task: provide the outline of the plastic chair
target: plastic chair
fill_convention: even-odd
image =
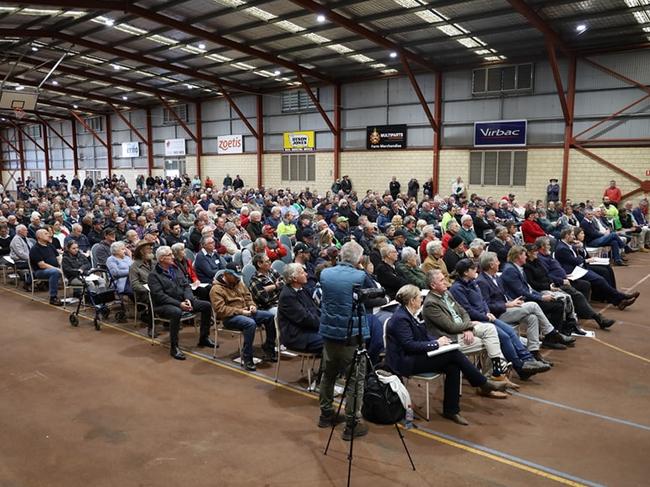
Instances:
[[[426,404],[426,413],[425,417],[427,421],[430,421],[430,388],[429,386],[432,381],[436,380],[443,375],[439,373],[432,372],[430,373],[423,373],[411,376],[406,378],[407,385],[409,380],[421,382],[424,382],[425,386]]]
[[[284,234],[282,235],[280,235],[279,238],[280,243],[284,245],[288,249],[292,249],[293,247],[291,239],[288,235]]]
[[[31,283],[31,299],[34,300],[35,288],[35,284],[38,282],[44,282],[49,283],[49,279],[47,278],[35,278],[33,269],[31,264],[31,260],[29,258],[27,261],[28,265],[28,269],[30,277]],[[60,267],[59,270],[61,272]]]
[[[250,287],[250,284],[252,279],[256,272],[256,271],[255,267],[251,264],[247,264],[243,267],[242,271],[243,281],[246,286],[246,287]]]
[[[291,246],[288,246],[284,245],[287,251],[287,254],[283,257],[280,259],[287,264],[292,263],[293,261],[293,251]],[[279,245],[283,245],[282,243]]]
[[[283,272],[287,264],[282,260],[275,260],[271,265],[272,268],[280,274]]]
[[[301,358],[301,367],[300,372],[303,373],[305,360],[312,360],[312,366],[307,369],[308,386],[308,390],[310,390],[312,382],[311,375],[313,367],[314,368],[316,360],[320,354],[316,353],[304,352],[286,348],[283,352],[292,354]],[[276,348],[278,352],[278,356],[276,364],[275,378],[275,382],[278,382],[281,358],[282,355],[281,350],[281,342],[278,315],[275,315],[274,322],[276,333]]]
[[[239,250],[234,254],[233,255],[232,260],[238,267],[242,267],[243,266],[242,257],[242,252],[243,251]]]

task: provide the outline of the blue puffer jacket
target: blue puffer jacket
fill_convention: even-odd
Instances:
[[[449,290],[460,306],[462,306],[468,313],[471,320],[485,322],[489,321],[487,314],[489,310],[487,303],[484,299],[476,280],[468,281],[464,279],[457,279]]]
[[[342,263],[334,267],[324,269],[320,276],[320,282],[322,293],[320,327],[320,333],[323,338],[338,341],[346,341],[348,325],[352,313],[353,295],[353,286],[372,287],[366,285],[367,274],[346,263]],[[370,336],[364,310],[362,314],[362,333],[365,340]],[[352,336],[358,336],[358,321],[355,315],[353,325]]]

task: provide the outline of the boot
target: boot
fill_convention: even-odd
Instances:
[[[185,360],[186,358],[185,354],[182,351],[178,346],[179,345],[171,343],[170,352],[171,357],[172,357],[177,360]]]
[[[615,324],[615,320],[611,319],[608,319],[604,317],[600,314],[596,314],[593,318],[599,326],[602,329],[606,329],[610,327],[614,324]]]
[[[535,350],[537,351],[532,351],[531,353],[535,359],[539,362],[541,362],[550,366],[553,367],[554,363],[547,359],[542,356],[539,350]]]

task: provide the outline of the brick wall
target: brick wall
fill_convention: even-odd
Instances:
[[[221,184],[227,173],[234,179],[238,173],[247,186],[257,186],[257,158],[255,154],[234,154],[217,156],[219,155],[203,156],[201,159],[201,176],[204,181],[208,175],[218,187]],[[195,157],[186,157],[186,161],[188,168],[188,173],[192,178],[195,173],[189,173],[190,159],[196,168],[196,161]]]

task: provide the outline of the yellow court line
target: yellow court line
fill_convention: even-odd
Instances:
[[[603,341],[595,337],[594,336],[593,340],[613,349],[630,356],[643,361],[647,363],[650,363],[650,359],[644,357],[633,353]]]
[[[556,482],[575,487],[585,487],[585,484],[561,477],[512,460],[459,443],[428,432],[417,429],[411,429],[407,431],[436,441],[489,459],[545,478]]]
[[[438,442],[512,467],[565,485],[576,487],[586,487],[584,484],[514,461],[443,437],[414,428],[406,430],[407,431]],[[259,375],[250,373],[206,358],[186,350],[185,354],[208,364],[219,367],[294,393],[317,401],[317,396],[274,381]],[[133,336],[141,340],[151,343],[151,339],[121,327],[101,321],[102,325],[114,330]],[[68,313],[68,309],[64,309],[39,300],[34,301]],[[21,293],[4,287],[3,290],[24,297],[28,297]],[[91,322],[93,319],[83,315],[78,316]],[[156,345],[163,346],[159,340],[153,340]]]

